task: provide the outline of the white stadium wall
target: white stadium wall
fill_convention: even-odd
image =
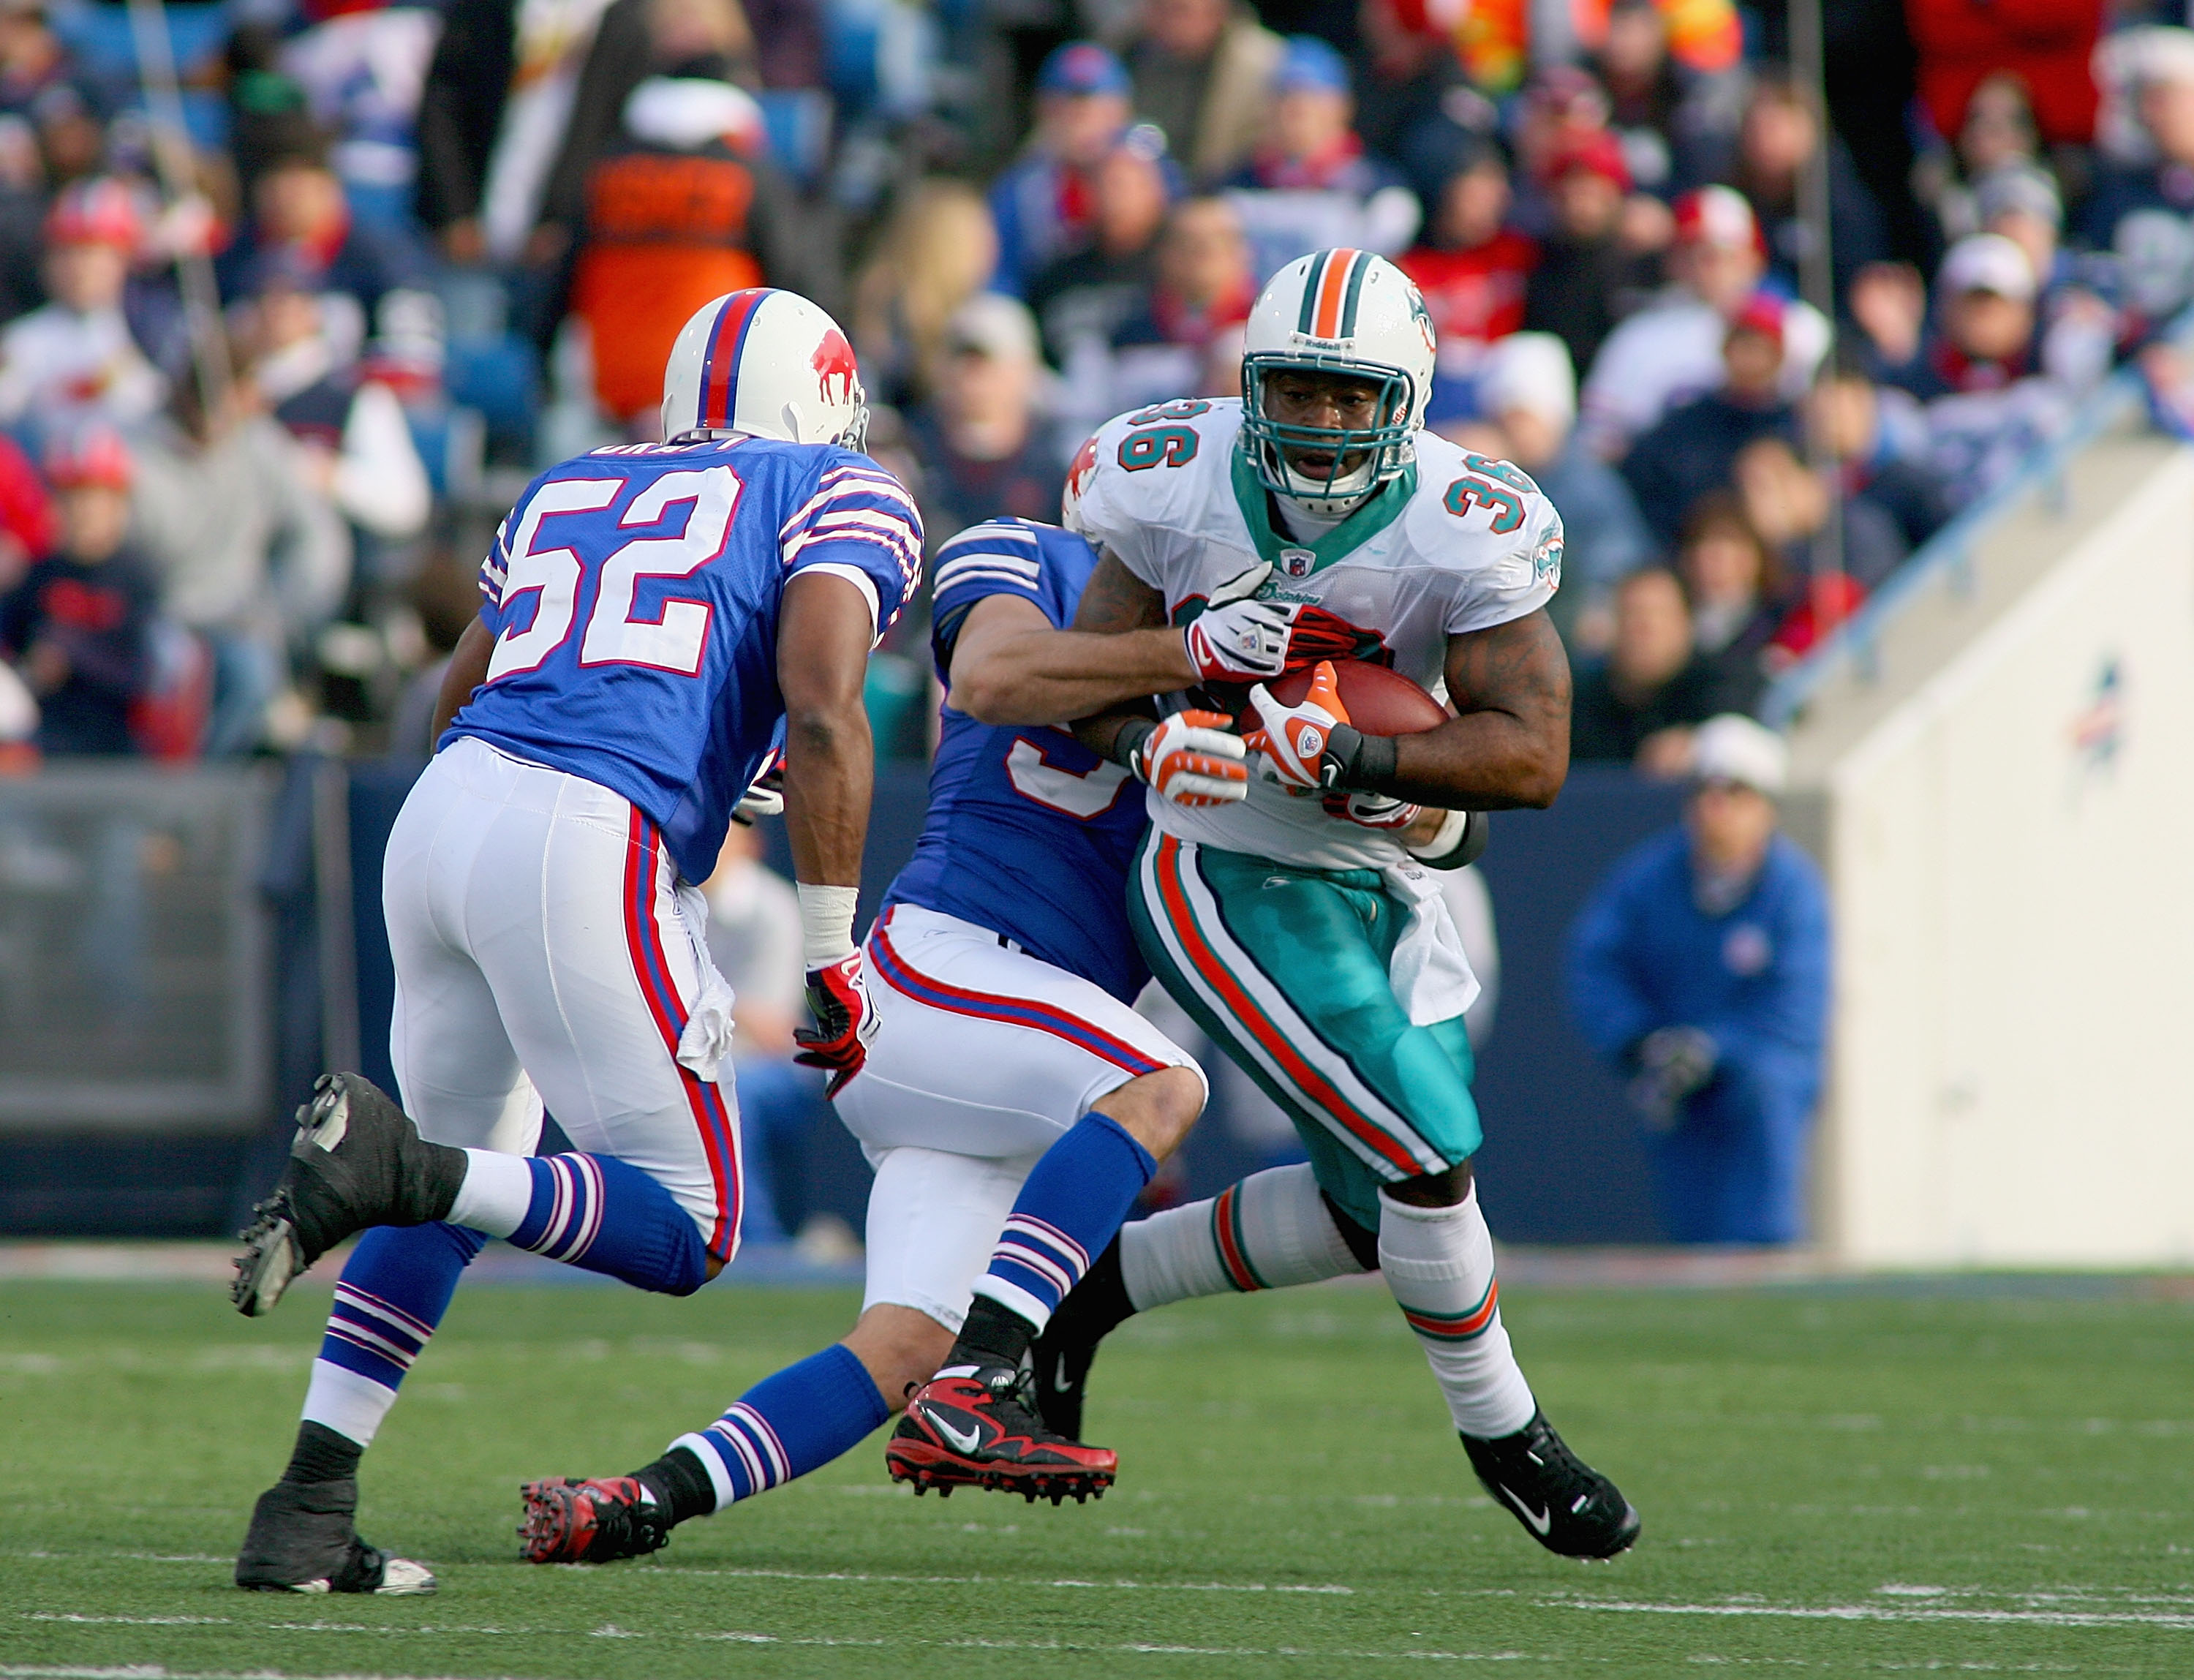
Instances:
[[[2141,476],[2088,511],[2087,529],[1898,703],[1808,767],[1801,728],[1800,780],[1821,798],[1822,841],[1837,912],[1837,1002],[1830,1079],[1817,1155],[1818,1240],[1854,1265],[2183,1265],[2194,1262],[2194,449],[2153,450]]]

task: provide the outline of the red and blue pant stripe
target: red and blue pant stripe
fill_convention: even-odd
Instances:
[[[1057,1005],[1035,999],[989,993],[951,984],[918,972],[890,941],[887,918],[868,941],[872,967],[893,989],[936,1009],[1047,1033],[1115,1065],[1137,1077],[1161,1071],[1165,1066],[1129,1043]]]
[[[628,946],[640,990],[685,1094],[704,1144],[714,1185],[717,1211],[705,1245],[709,1256],[727,1262],[736,1246],[740,1207],[740,1171],[734,1119],[720,1086],[703,1079],[675,1060],[689,1012],[677,992],[664,950],[655,906],[663,884],[663,850],[652,824],[635,808],[631,814],[624,889],[624,910]]]

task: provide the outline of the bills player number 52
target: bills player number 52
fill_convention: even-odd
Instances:
[[[684,529],[675,536],[635,538],[600,563],[599,587],[579,647],[582,665],[630,664],[692,676],[701,670],[712,608],[705,601],[671,598],[652,620],[633,618],[636,590],[642,577],[688,577],[721,555],[742,486],[728,466],[663,474],[635,496],[618,522],[623,529],[660,526],[680,503],[686,509]],[[521,595],[536,595],[531,623],[522,630],[504,629],[491,660],[487,682],[537,669],[567,640],[574,626],[584,565],[570,547],[541,546],[543,522],[558,515],[600,511],[613,503],[627,480],[579,478],[544,482],[529,502],[513,542],[502,601],[506,618]]]

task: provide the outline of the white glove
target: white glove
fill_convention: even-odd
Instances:
[[[1135,748],[1129,762],[1132,772],[1169,802],[1184,807],[1202,807],[1238,802],[1247,797],[1248,774],[1244,742],[1230,730],[1232,720],[1220,713],[1188,710],[1167,717]]]
[[[1183,633],[1187,655],[1203,682],[1242,683],[1277,676],[1284,670],[1294,620],[1301,611],[1301,604],[1261,601],[1252,598],[1272,571],[1272,563],[1261,561],[1214,590],[1202,614],[1186,627]]]

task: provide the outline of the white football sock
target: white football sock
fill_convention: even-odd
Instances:
[[[1467,1198],[1453,1207],[1422,1207],[1404,1204],[1380,1192],[1379,1257],[1385,1280],[1424,1348],[1458,1430],[1474,1438],[1490,1439],[1513,1434],[1527,1424],[1537,1407],[1531,1389],[1516,1361],[1500,1314],[1491,1242],[1473,1188]]]
[[[534,1178],[526,1157],[468,1147],[464,1151],[468,1159],[467,1171],[447,1219],[450,1223],[480,1231],[492,1237],[508,1238],[525,1223],[534,1192]]]
[[[302,1421],[318,1423],[364,1447],[370,1445],[387,1413],[397,1399],[398,1391],[322,1358],[314,1360],[307,1395],[301,1414]]]
[[[1169,1210],[1123,1228],[1120,1235],[1122,1278],[1130,1301],[1139,1312],[1192,1297],[1293,1286],[1364,1271],[1341,1237],[1307,1164],[1270,1169],[1241,1180],[1214,1199]]]

